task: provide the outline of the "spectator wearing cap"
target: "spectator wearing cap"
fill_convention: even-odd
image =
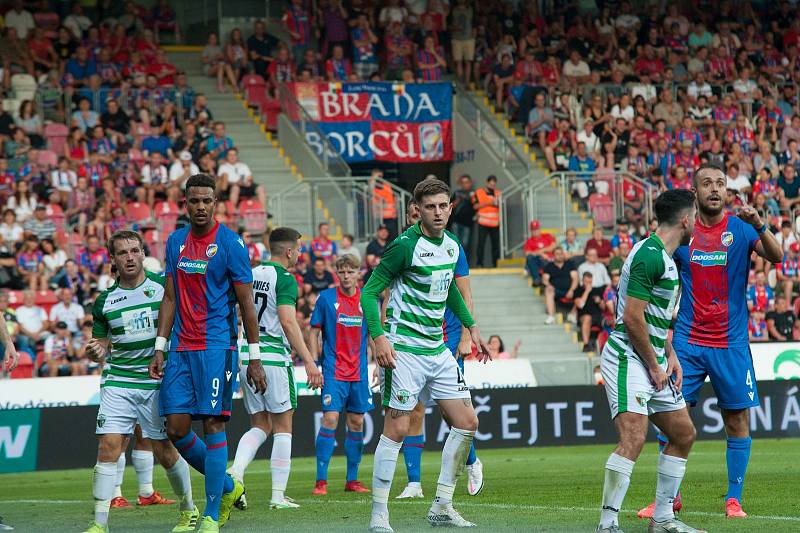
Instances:
[[[489,266],[495,268],[500,254],[499,229],[500,222],[499,211],[501,193],[497,188],[497,176],[491,175],[487,177],[485,186],[476,190],[472,197],[473,207],[477,214],[478,234],[477,267]],[[487,239],[490,243],[491,255],[491,262],[487,263],[484,258]]]
[[[189,151],[184,150],[179,153],[178,158],[170,167],[169,172],[169,179],[171,184],[179,189],[184,189],[186,180],[193,175],[200,173],[199,167],[193,162],[192,155]]]
[[[526,269],[531,277],[533,282],[534,286],[541,286],[541,270],[546,263],[553,260],[553,251],[556,247],[556,241],[553,235],[547,232],[542,232],[540,222],[537,218],[529,223],[530,236],[525,242],[523,248],[526,261]]]

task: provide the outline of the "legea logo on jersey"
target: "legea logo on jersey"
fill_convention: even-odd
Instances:
[[[709,252],[701,250],[693,250],[691,256],[690,261],[704,267],[713,266],[723,266],[727,264],[727,251],[717,251]]]
[[[181,258],[177,265],[178,269],[179,269],[189,274],[205,274],[208,266],[208,262],[203,260],[194,260],[186,258]]]
[[[339,314],[337,318],[337,322],[342,325],[346,327],[357,327],[361,326],[362,322],[362,317],[358,316],[352,316],[344,314]]]
[[[121,312],[121,316],[126,335],[132,337],[145,337],[152,336],[155,331],[155,327],[150,308],[138,309]]]

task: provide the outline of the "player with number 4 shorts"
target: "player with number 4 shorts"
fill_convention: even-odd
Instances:
[[[144,245],[140,234],[130,231],[118,231],[109,238],[108,252],[118,273],[117,282],[99,295],[94,302],[92,339],[86,343],[86,355],[95,362],[105,362],[101,383],[101,399],[96,422],[96,432],[99,441],[97,462],[94,469],[93,490],[95,501],[95,517],[87,533],[102,533],[108,531],[109,510],[119,475],[118,462],[137,426],[141,428],[142,437],[151,441],[153,452],[167,472],[168,479],[180,501],[179,521],[172,532],[194,531],[200,514],[193,502],[188,465],[167,438],[164,418],[159,416],[158,407],[160,381],[150,376],[147,369],[154,352],[158,317],[164,291],[165,278],[143,271]],[[153,500],[157,494],[152,488],[152,454],[150,454],[149,482],[150,496],[144,500]]]
[[[618,519],[634,466],[644,444],[650,421],[671,438],[670,443],[661,455],[658,463],[655,510],[648,527],[648,533],[699,533],[694,529],[674,517],[673,501],[685,472],[687,460],[696,433],[681,393],[682,370],[668,337],[670,322],[679,294],[678,272],[672,257],[677,247],[688,243],[695,223],[695,195],[689,190],[670,190],[661,194],[655,201],[655,211],[658,222],[658,230],[634,246],[624,264],[620,276],[615,326],[601,354],[601,369],[611,413],[619,438],[617,446],[606,462],[600,522],[596,530],[601,533],[617,533],[621,531]]]
[[[344,447],[347,463],[346,482],[344,488],[346,492],[369,492],[368,488],[358,481],[358,471],[364,447],[364,414],[372,409],[373,403],[368,377],[367,360],[368,337],[360,302],[360,293],[357,286],[360,261],[352,255],[343,255],[336,260],[335,265],[339,286],[321,291],[311,317],[310,349],[313,355],[318,356],[320,349],[319,336],[322,335],[322,368],[324,383],[321,396],[323,416],[316,441],[317,473],[315,487],[311,493],[315,495],[327,495],[328,466],[336,444],[336,431],[341,411],[346,411],[346,433]]]
[[[744,204],[735,216],[727,213],[724,205],[727,183],[725,172],[713,166],[703,165],[694,173],[694,186],[697,194],[698,218],[690,244],[679,247],[674,256],[680,274],[682,293],[673,339],[673,343],[684,372],[684,397],[691,406],[698,402],[700,389],[708,376],[715,392],[722,415],[727,438],[726,458],[728,475],[728,486],[724,501],[726,517],[743,518],[747,516],[741,505],[744,480],[750,456],[749,408],[760,405],[748,336],[748,312],[746,293],[752,252],[773,263],[782,261],[782,249],[754,207]],[[652,511],[652,505],[641,510],[639,516],[648,517]]]
[[[268,386],[265,392],[247,384],[245,367],[240,371],[245,408],[250,415],[252,427],[239,441],[234,462],[229,472],[235,480],[242,481],[247,467],[253,460],[258,449],[271,432],[274,440],[270,462],[272,489],[270,509],[292,509],[300,506],[284,495],[291,468],[292,420],[297,403],[292,356],[293,349],[304,362],[309,387],[313,389],[322,386],[322,376],[304,342],[302,332],[296,318],[296,306],[298,290],[296,278],[286,269],[294,267],[300,253],[300,233],[290,228],[276,228],[269,234],[271,261],[253,268],[253,294],[258,323],[260,360],[265,370]],[[250,363],[254,357],[249,348],[242,358]]]
[[[455,283],[454,272],[460,251],[457,239],[445,231],[450,212],[449,186],[435,178],[427,178],[415,186],[414,197],[420,211],[420,222],[408,229],[386,248],[380,262],[362,291],[361,302],[370,333],[374,342],[376,360],[383,370],[383,404],[387,410],[382,434],[375,453],[373,476],[373,500],[370,531],[386,533],[393,532],[389,522],[388,499],[397,459],[404,437],[408,434],[410,414],[424,392],[437,403],[444,416],[452,425],[442,453],[442,463],[435,499],[428,514],[428,521],[432,526],[475,527],[453,508],[452,500],[457,480],[462,472],[478,423],[461,370],[443,341],[442,326],[445,307],[451,308],[470,332],[472,340],[478,348],[478,360],[488,360],[488,351]],[[385,328],[381,323],[378,296],[390,286],[390,301],[387,308]]]
[[[167,240],[166,259],[167,282],[160,312],[154,357],[149,366],[151,378],[163,377],[160,398],[160,415],[166,416],[167,434],[186,461],[205,478],[206,507],[198,532],[214,533],[227,522],[232,508],[244,493],[244,486],[226,474],[228,453],[225,423],[230,417],[232,394],[235,381],[238,326],[236,307],[238,303],[251,357],[245,379],[261,393],[267,388],[264,373],[259,356],[258,327],[252,292],[252,274],[248,252],[242,238],[213,219],[216,202],[216,185],[213,177],[198,173],[187,180],[185,191],[190,225],[175,231]],[[191,425],[193,419],[203,421],[205,441],[195,435]],[[169,334],[169,358],[164,357]]]

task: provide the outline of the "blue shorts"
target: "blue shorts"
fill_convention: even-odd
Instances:
[[[683,381],[682,392],[687,403],[693,406],[698,402],[700,389],[708,376],[717,397],[719,407],[728,410],[737,410],[759,405],[759,401],[751,353],[748,346],[733,348],[716,348],[700,346],[681,341],[672,343],[683,370]]]
[[[460,336],[453,341],[448,338],[448,340],[445,344],[455,358],[458,365],[463,375],[464,369],[464,362],[463,358],[459,357],[457,354],[457,348],[460,340]]]
[[[372,395],[368,380],[356,381],[345,381],[337,380],[331,376],[325,376],[321,395],[323,412],[343,412],[362,414],[370,411],[373,407]]]
[[[212,349],[214,350],[170,352],[164,370],[164,374],[160,389],[160,402],[159,409],[161,417],[171,414],[190,414],[195,420],[211,416],[222,416],[226,421],[230,418],[232,401],[236,372],[237,358],[233,350]]]

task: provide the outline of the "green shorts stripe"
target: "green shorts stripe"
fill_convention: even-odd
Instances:
[[[384,407],[389,407],[390,403],[392,388],[392,369],[384,369],[384,383],[383,400],[382,402]]]
[[[287,366],[288,385],[289,389],[290,402],[292,409],[297,409],[297,395],[296,386],[293,373],[293,366]]]
[[[618,414],[623,413],[628,411],[627,407],[628,397],[627,384],[628,362],[629,361],[627,357],[620,357],[619,360],[617,377],[618,399],[618,406],[617,410]]]

